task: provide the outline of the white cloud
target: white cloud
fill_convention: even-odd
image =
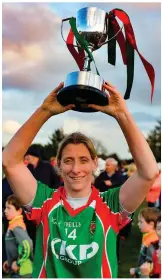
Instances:
[[[11,120],[8,120],[4,122],[3,125],[3,132],[10,134],[16,133],[21,126],[21,124],[15,121]]]

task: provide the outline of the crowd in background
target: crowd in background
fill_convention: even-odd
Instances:
[[[5,176],[2,181],[2,192],[3,230],[2,243],[3,255],[2,259],[3,263],[3,273],[8,275],[12,278],[24,277],[31,278],[32,269],[31,269],[35,246],[36,232],[36,226],[32,222],[27,220],[22,208],[14,195]],[[147,208],[141,210],[138,219],[138,225],[140,230],[144,235],[142,241],[141,250],[139,253],[138,267],[134,268],[130,268],[130,275],[137,278],[142,277],[151,277],[153,276],[160,277],[161,251],[160,241],[161,237],[159,227],[161,231],[161,218],[160,214],[161,206],[161,167],[159,162],[159,168],[160,172],[159,176],[151,188],[146,198],[148,206]],[[92,176],[92,183],[100,192],[104,192],[122,185],[136,170],[136,166],[134,162],[128,163],[125,161],[118,162],[114,157],[109,157],[105,160],[98,158],[98,168]],[[51,188],[56,189],[64,183],[58,171],[55,156],[48,161],[41,160],[38,150],[30,147],[27,152],[24,158],[24,163],[36,179],[47,185]],[[120,263],[119,247],[121,238],[126,241],[130,233],[133,219],[133,214],[132,214],[130,223],[128,224],[119,232],[117,240],[117,254],[118,262]],[[13,235],[16,236],[16,241],[12,242]],[[9,271],[8,267],[12,267]],[[14,213],[14,216],[10,215]]]

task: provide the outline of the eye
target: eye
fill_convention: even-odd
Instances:
[[[83,163],[83,164],[88,162],[88,159],[87,158],[83,158],[82,160],[81,158],[81,163]]]
[[[66,164],[71,164],[72,162],[72,160],[70,159],[65,159],[64,162]]]

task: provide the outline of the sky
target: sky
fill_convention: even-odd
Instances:
[[[76,17],[77,11],[82,8],[91,6],[100,8],[108,12],[115,8],[119,8],[125,11],[129,15],[135,35],[138,48],[140,52],[153,66],[155,70],[155,89],[152,105],[150,100],[151,90],[151,85],[142,63],[137,53],[135,53],[135,65],[134,80],[130,99],[126,101],[128,109],[133,116],[139,128],[146,137],[154,128],[157,123],[161,118],[161,17],[161,3],[119,3],[113,2],[79,3],[58,3],[3,3],[2,6],[2,144],[5,146],[15,133],[30,116],[41,104],[45,98],[61,81],[65,81],[67,74],[74,71],[79,71],[78,67],[61,36],[61,20],[68,17]],[[76,131],[80,131],[88,136],[99,140],[107,150],[108,154],[115,153],[121,158],[131,158],[127,144],[120,128],[115,119],[100,112],[94,113],[84,113],[69,111],[51,118],[41,129],[32,143],[48,144],[49,138],[56,129],[62,128],[66,134]],[[126,68],[122,62],[121,55],[117,45],[117,57],[115,67],[107,63],[107,46],[101,48],[94,52],[95,61],[100,74],[104,80],[108,81],[117,87],[120,92],[123,96],[126,88]],[[63,32],[65,39],[70,28],[67,21],[64,25]]]

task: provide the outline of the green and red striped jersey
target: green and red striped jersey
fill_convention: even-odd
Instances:
[[[119,192],[120,188],[111,189],[107,192],[101,193],[92,185],[92,192],[86,205],[77,209],[73,210],[70,205],[66,200],[64,187],[61,187],[57,190],[53,190],[38,181],[37,190],[31,212],[27,214],[28,219],[35,220],[37,227],[36,244],[33,269],[33,277],[36,278],[117,278],[117,272],[116,243],[116,237],[119,230],[125,225],[128,218],[119,212]]]

